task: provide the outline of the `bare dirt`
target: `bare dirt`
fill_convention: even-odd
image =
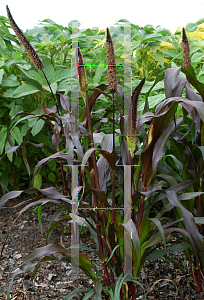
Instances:
[[[28,300],[50,299],[63,300],[70,292],[78,289],[91,288],[93,283],[82,271],[76,273],[70,263],[50,262],[45,262],[38,270],[34,281],[32,272],[21,274],[15,278],[10,296],[12,300],[30,299]],[[42,209],[43,235],[41,232],[37,216],[37,212],[30,209],[24,213],[12,228],[5,246],[0,264],[0,300],[6,300],[7,288],[13,271],[20,267],[23,259],[27,254],[38,247],[46,246],[45,241],[46,232],[51,218],[58,208],[55,204],[46,204]],[[146,292],[146,299],[162,299],[166,300],[177,299],[204,299],[204,292],[198,295],[191,288],[188,283],[191,278],[190,271],[188,276],[182,274],[180,270],[172,263],[164,258],[162,258],[152,261],[146,262],[144,267],[138,280],[144,287]],[[19,209],[11,209],[16,200],[8,203],[6,207],[0,210],[0,249],[1,249],[9,227],[16,216]],[[54,242],[61,243],[66,247],[70,247],[70,236],[64,236],[64,228],[65,222],[53,230],[50,239],[50,243]],[[85,230],[79,241],[91,248],[96,248],[94,241],[90,235],[89,231]],[[183,255],[172,252],[167,254],[175,259],[181,266],[185,259]],[[100,263],[97,257],[89,252],[86,254],[96,266],[100,267]],[[82,299],[86,294],[78,294],[71,299]],[[143,298],[142,296],[137,298],[138,300]]]

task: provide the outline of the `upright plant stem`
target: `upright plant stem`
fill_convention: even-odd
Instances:
[[[49,82],[46,76],[46,75],[43,70],[41,70],[47,82],[51,92],[53,98],[55,103],[58,115],[60,116],[60,114],[58,104],[55,96],[53,92]],[[66,144],[65,142],[65,138],[64,129],[62,125],[62,121],[60,120],[59,120],[63,136],[64,140],[65,145]]]
[[[113,250],[115,247],[115,231],[114,227],[115,221],[115,121],[114,116],[115,112],[114,105],[114,92],[112,92],[113,109],[113,155],[114,163],[113,176],[112,193],[112,228],[113,244]]]
[[[115,121],[114,116],[115,112],[114,105],[114,94],[117,90],[117,82],[116,69],[116,65],[114,51],[113,44],[109,28],[107,28],[106,35],[106,47],[107,57],[108,75],[109,91],[112,95],[113,109],[113,158],[115,162]],[[113,248],[115,248],[115,228],[114,230],[115,222],[115,210],[114,212],[115,206],[115,164],[114,162],[113,172],[113,176],[112,195],[112,232],[113,244]],[[116,255],[114,251],[113,257],[116,261]],[[117,274],[117,269],[116,272]]]
[[[143,195],[140,203],[140,208],[138,222],[137,229],[139,235],[139,228],[141,224],[143,216],[144,208],[145,199],[145,195]],[[143,192],[146,192],[147,184],[147,173],[144,179],[143,186]]]
[[[103,249],[102,240],[100,236],[98,236],[99,248],[101,259],[105,275],[106,278],[104,279],[106,280],[105,284],[107,285],[111,285],[109,276],[106,264],[103,262],[105,262]],[[86,111],[88,124],[91,136],[92,142],[93,140],[93,136],[91,120],[91,116],[90,111],[88,93],[88,89],[86,92]],[[96,161],[95,150],[92,154],[93,159],[94,173],[91,173],[94,174],[95,178],[94,179],[92,175],[92,184],[93,188],[95,188],[95,179],[96,177],[96,184],[98,189],[100,189],[99,183],[97,166]],[[97,229],[100,233],[101,231],[99,223],[99,215],[98,210],[95,211],[97,219],[97,225],[96,223]],[[106,224],[105,219],[104,212],[102,209],[102,216],[104,229],[105,235],[107,235],[106,228]],[[94,194],[95,200],[94,206],[98,206],[98,201],[97,196],[96,198]],[[91,142],[91,147],[94,148],[94,144],[95,143]],[[102,204],[100,200],[100,205],[102,208]]]
[[[195,269],[197,278],[198,288],[198,289],[199,294],[202,290],[201,281],[201,275],[199,265],[199,260],[198,262],[197,258],[195,258]]]
[[[14,20],[9,9],[8,5],[6,5],[6,7],[8,18],[12,28],[14,31],[19,40],[24,47],[26,51],[33,63],[37,70],[41,70],[47,82],[53,97],[57,109],[58,115],[60,115],[58,105],[55,97],[49,82],[43,70],[44,66],[38,55],[35,50],[30,43],[27,38],[22,32]],[[66,193],[65,182],[63,174],[63,169],[61,161],[60,164],[62,175],[64,187],[65,194]],[[60,119],[60,123],[63,133],[63,128],[61,120]],[[57,139],[57,135],[56,138],[56,143],[58,143]],[[55,129],[54,132],[55,134]],[[59,143],[58,146],[59,148]]]
[[[113,156],[114,162],[113,177],[112,194],[112,229],[113,243],[112,247],[114,250],[115,246],[115,227],[114,229],[115,223],[115,120],[114,116],[115,112],[114,101],[114,92],[112,92],[113,108]],[[115,263],[116,274],[119,278],[119,272],[117,268],[117,266]],[[117,261],[115,251],[113,257],[114,261]]]
[[[132,299],[135,299],[136,293],[136,289],[137,291],[136,286],[136,284],[132,282],[131,281],[130,288],[130,292],[132,296]],[[129,152],[129,165],[132,165],[132,157],[130,151]],[[134,223],[135,221],[135,210],[133,210],[132,215],[132,219]],[[134,268],[133,262],[132,261],[132,271]],[[139,230],[138,231],[139,233]]]
[[[198,196],[197,209],[197,216],[200,217],[201,209],[202,195],[200,195]],[[203,172],[203,160],[202,158],[201,165],[201,169],[200,174],[204,173]],[[200,187],[202,190],[202,176],[200,179]],[[199,224],[196,224],[199,231],[200,226]]]
[[[67,192],[65,178],[64,174],[63,167],[62,163],[61,158],[58,158],[60,164],[60,168],[62,177],[64,192],[64,195],[67,196]],[[57,151],[59,151],[60,150],[59,145],[57,134],[55,127],[53,129],[55,137],[57,147]],[[48,110],[43,107],[41,107],[49,116],[50,112]]]
[[[56,98],[53,92],[49,82],[46,75],[43,70],[44,69],[41,70],[47,82],[51,92],[53,98],[55,103],[58,115],[60,116],[59,108],[57,102]]]
[[[198,286],[196,275],[193,269],[192,261],[190,264],[191,272],[193,279],[194,284],[194,288],[197,294],[201,293],[200,292]]]
[[[200,217],[201,205],[202,195],[200,195],[198,196],[197,209],[197,217]],[[200,227],[200,225],[199,224],[196,224],[198,231]]]
[[[144,205],[145,201],[144,202],[145,198],[145,195],[143,195],[141,199],[140,206],[139,216],[138,221],[137,230],[139,235],[139,229],[142,221],[144,209]],[[144,185],[143,187],[143,192],[147,191],[146,190],[146,188]]]
[[[104,271],[105,276],[104,280],[106,281],[105,284],[109,286],[111,285],[110,282],[107,266],[106,267],[105,261],[103,249],[102,240],[100,236],[98,235],[99,250],[102,264]],[[97,221],[96,225],[96,229],[100,232],[101,232],[100,228],[99,219],[99,211],[97,210],[96,209],[95,213]],[[95,188],[95,183],[94,172],[91,172],[91,180],[93,188]],[[98,200],[94,193],[93,198],[94,196],[94,206],[96,207],[98,204]]]
[[[131,282],[131,289],[132,299],[135,299],[136,293],[136,287],[135,283]]]

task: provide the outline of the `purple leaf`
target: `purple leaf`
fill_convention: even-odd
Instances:
[[[132,219],[131,219],[126,222],[118,225],[123,225],[127,230],[128,231],[131,238],[133,242],[133,244],[135,248],[135,250],[137,254],[137,260],[140,261],[141,255],[140,239],[138,235],[137,230],[134,223],[133,223]]]
[[[56,113],[57,109],[56,105],[51,108],[46,108],[47,111],[51,113]]]
[[[181,192],[193,185],[199,178],[195,178],[195,179],[180,183],[171,187],[166,190],[165,189],[165,193],[168,191],[175,191],[176,193]],[[161,200],[167,197],[166,196],[165,194],[158,196],[153,200],[152,205]]]
[[[165,73],[164,81],[164,85],[166,98],[174,97],[175,96],[181,97],[187,82],[186,78],[178,75],[181,70],[181,67],[177,68],[168,68]]]
[[[52,159],[59,158],[66,160],[68,160],[74,162],[78,162],[78,160],[73,158],[72,156],[66,153],[58,152],[48,157],[43,159],[37,163],[37,166],[36,164],[34,171],[33,178],[34,180],[35,175],[40,167],[44,164],[45,164]]]
[[[166,237],[167,236],[173,232],[178,232],[184,235],[190,240],[191,244],[193,250],[195,255],[197,256],[197,251],[193,240],[190,234],[185,229],[173,227],[173,228],[164,229],[164,233]],[[147,241],[142,244],[142,248],[148,248],[156,244],[161,241],[161,236],[160,232],[158,232],[154,235]]]
[[[76,131],[76,126],[73,124],[71,124],[71,138],[74,145],[79,152],[81,156],[84,156],[84,153],[83,148],[80,142],[79,137]]]
[[[186,98],[193,101],[203,101],[201,96],[194,91],[191,86],[189,82],[187,80],[186,89],[185,87],[186,91]]]
[[[4,206],[6,202],[10,199],[17,198],[21,193],[22,195],[23,191],[13,191],[9,192],[1,197],[0,202],[0,208]]]
[[[85,254],[78,254],[73,251],[69,251],[64,248],[60,245],[56,243],[54,243],[43,247],[36,249],[31,253],[26,256],[23,261],[23,265],[43,258],[49,256],[47,257],[54,258],[54,260],[57,260],[66,261],[74,263],[74,259],[76,256],[75,265],[80,267],[86,274],[92,278],[98,279],[97,278],[94,272],[92,271],[91,262],[86,256]],[[61,254],[56,257],[53,255],[59,253]]]
[[[88,159],[94,150],[95,151],[99,151],[104,157],[112,168],[113,170],[115,165],[114,163],[113,154],[104,150],[103,150],[96,148],[92,148],[88,150],[85,154],[82,161],[81,165],[83,169],[86,164],[88,160]]]
[[[192,214],[185,208],[183,206],[178,199],[176,193],[173,191],[166,191],[166,194],[168,199],[171,204],[176,206],[179,207],[183,216],[185,224],[189,233],[191,236],[195,244],[202,253],[204,254],[204,243],[202,237],[197,228]]]
[[[123,165],[128,165],[129,163],[129,151],[127,143],[125,139],[123,137],[121,145],[121,153]]]
[[[101,94],[100,90],[103,91],[107,89],[108,87],[108,85],[104,84],[102,84],[96,87],[98,90],[99,91],[94,91],[90,97],[89,99],[90,111],[90,113],[92,109],[95,104],[96,101]],[[84,121],[86,118],[86,109],[84,109],[84,111],[80,119],[80,123]]]
[[[183,120],[183,118],[176,119],[175,122],[173,120],[171,123],[164,131],[163,133],[157,141],[154,147],[153,153],[152,162],[153,173],[155,173],[159,161],[165,154],[166,149],[166,145],[167,141],[170,136],[181,124]],[[176,125],[175,127],[175,123],[176,121]]]
[[[173,103],[169,108],[167,105],[166,100],[165,100],[155,108],[155,115],[154,120],[150,129],[152,128],[152,131],[149,133],[152,134],[152,135],[148,145],[146,147],[142,152],[141,155],[141,159],[143,166],[143,171],[142,175],[143,185],[146,186],[150,183],[153,174],[152,165],[152,160],[154,147],[161,135],[166,128],[172,121],[174,117],[176,111],[177,105],[177,103]],[[159,105],[159,110],[158,108]]]
[[[55,187],[48,187],[50,188],[42,189],[36,189],[39,191],[44,195],[50,198],[51,199],[56,199],[54,200],[65,198],[65,196],[58,191]]]
[[[104,191],[95,189],[92,189],[92,190],[97,197],[99,199],[104,203],[106,207],[110,207],[110,205],[107,200],[106,193]]]
[[[5,154],[13,152],[14,152],[22,145],[17,145],[19,146],[8,147],[5,152]]]
[[[71,105],[70,101],[68,97],[64,95],[59,93],[60,95],[60,102],[64,110],[68,111],[70,114],[71,109]]]
[[[109,165],[107,161],[104,157],[105,156],[101,156],[97,162],[98,171],[99,179],[100,186],[101,190],[105,191],[106,189],[106,183],[110,176],[111,170]],[[110,152],[112,152],[113,148],[113,143],[112,134],[106,134],[102,139],[100,143],[101,149]]]

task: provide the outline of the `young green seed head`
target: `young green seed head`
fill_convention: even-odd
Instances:
[[[19,40],[24,47],[26,51],[31,59],[34,65],[38,70],[42,70],[44,67],[41,60],[40,59],[38,55],[28,40],[19,28],[15,22],[12,16],[8,7],[8,5],[6,5],[6,8],[9,21],[11,26]]]
[[[187,36],[185,30],[185,28],[183,28],[182,41],[183,57],[183,68],[186,69],[190,68],[191,66],[190,52]]]
[[[109,91],[112,92],[118,91],[117,90],[117,84],[116,69],[115,58],[113,46],[112,39],[110,33],[109,28],[107,28],[106,42],[107,58],[108,71],[108,75]]]

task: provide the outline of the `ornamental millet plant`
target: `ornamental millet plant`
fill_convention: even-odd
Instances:
[[[36,69],[42,71],[43,74],[46,80],[49,87],[57,109],[58,115],[60,115],[59,110],[58,104],[49,82],[46,75],[43,70],[44,66],[41,60],[35,50],[30,43],[26,37],[22,32],[14,20],[12,16],[9,8],[6,4],[6,8],[9,21],[11,26],[22,45],[24,46],[25,50],[29,56],[34,65]],[[64,194],[67,195],[65,183],[65,179],[61,160],[59,157],[59,160],[64,189]],[[59,143],[57,139],[57,135],[55,127],[53,127],[54,132],[56,139],[57,149],[59,152]],[[63,128],[61,120],[60,119],[60,124],[62,132],[63,132]],[[49,113],[46,109],[42,107],[42,108],[45,112],[49,114]]]
[[[109,90],[112,95],[113,119],[113,152],[114,162],[115,160],[115,111],[114,94],[117,90],[117,85],[116,68],[115,57],[112,39],[110,33],[109,28],[107,28],[106,35],[106,46],[107,58],[108,72],[108,76]],[[112,234],[114,238],[113,239],[113,250],[115,247],[115,231],[114,227],[115,221],[115,174],[115,162],[114,164],[113,173],[112,194]],[[115,255],[114,253],[114,257],[115,259]]]
[[[15,22],[9,10],[8,6],[6,6],[8,17],[12,28],[16,34],[19,40],[22,44],[37,70],[41,70],[49,86],[57,108],[58,114],[60,115],[56,99],[52,91],[51,87],[47,78],[43,70],[44,66],[38,55],[28,40],[19,28]],[[82,55],[78,48],[77,58],[78,56],[78,71],[80,90],[82,97],[86,104],[90,102],[86,102],[88,83]],[[102,263],[104,268],[104,274],[105,272],[104,280],[108,286],[110,285],[110,281],[106,266],[104,262],[103,248],[101,239],[99,237],[99,245]],[[92,181],[94,187],[96,185],[99,190],[99,184],[97,178],[96,162],[95,157],[95,153],[93,153],[93,162],[95,162],[95,171],[92,176],[93,182]],[[63,167],[60,159],[60,163],[63,180],[64,188],[65,196],[66,194],[66,189],[63,171]],[[108,251],[110,255],[112,251],[110,245],[106,234],[106,237],[108,243],[106,246]],[[55,134],[57,146],[59,152],[59,144],[57,140],[57,136],[55,128],[53,128]],[[102,215],[104,223],[105,228],[106,226],[103,212]],[[114,264],[116,264],[116,260],[114,256],[112,259]],[[49,115],[49,111],[43,108],[42,109]],[[86,118],[89,120],[90,115],[88,111],[87,113],[88,117]],[[116,268],[116,272],[119,277],[119,272],[117,272],[117,265]],[[94,173],[95,173],[96,179],[96,183],[95,183]],[[96,198],[95,206],[98,206]],[[91,125],[89,126],[91,131],[92,131]],[[63,131],[63,128],[61,123],[61,127]],[[111,273],[111,275],[113,281],[113,276]],[[98,229],[100,233],[100,228],[98,228]],[[88,110],[88,106],[86,105]],[[115,191],[115,186],[114,189]],[[105,232],[106,233],[106,229]]]
[[[82,56],[78,48],[76,53],[78,68],[79,85],[82,98],[86,95],[85,101],[86,107],[86,116],[89,132],[85,130],[82,124],[80,135],[87,133],[88,146],[92,147],[82,155],[83,161],[81,165],[88,175],[88,179],[83,185],[84,190],[91,192],[92,200],[88,203],[80,201],[79,208],[82,212],[92,205],[91,201],[93,201],[93,209],[82,214],[95,234],[97,234],[96,239],[98,243],[99,255],[103,272],[100,269],[93,272],[90,260],[83,253],[78,256],[81,269],[94,280],[95,290],[95,299],[101,299],[101,295],[107,299],[135,299],[137,282],[133,279],[138,277],[148,254],[155,254],[156,250],[156,243],[163,240],[166,249],[165,239],[165,235],[170,234],[174,228],[164,228],[159,220],[163,215],[156,217],[158,226],[160,232],[155,232],[155,226],[152,221],[153,220],[148,218],[144,208],[144,204],[148,204],[148,195],[152,194],[156,192],[161,192],[161,188],[152,188],[149,184],[152,176],[149,171],[153,173],[152,166],[152,159],[153,155],[149,149],[153,152],[154,146],[159,139],[166,128],[169,129],[174,115],[174,111],[172,107],[167,107],[167,111],[163,111],[161,115],[155,114],[151,126],[149,121],[142,121],[142,124],[150,125],[147,137],[144,151],[140,155],[138,166],[138,178],[142,177],[142,187],[134,186],[135,193],[131,194],[133,210],[131,212],[131,219],[127,222],[123,222],[123,218],[117,211],[115,200],[115,168],[115,130],[114,103],[117,103],[113,96],[117,91],[116,65],[115,61],[113,45],[109,29],[107,28],[106,44],[107,46],[107,63],[109,90],[112,95],[112,97],[106,93],[109,99],[112,99],[113,109],[113,117],[111,121],[113,126],[113,154],[101,149],[96,149],[101,153],[105,152],[104,157],[113,173],[111,182],[107,176],[105,184],[112,184],[112,203],[108,204],[106,193],[100,188],[101,184],[99,177],[99,165],[96,159],[94,141],[94,132],[91,117],[91,102],[88,93],[88,83]],[[138,98],[145,81],[144,77],[137,87],[133,91],[129,108],[127,135],[126,139],[129,152],[129,160],[126,164],[131,164],[135,154],[137,139],[137,135],[140,129],[137,125],[137,108]],[[59,259],[69,262],[73,254],[70,250],[58,244],[51,244],[34,251],[24,262],[24,266],[28,267],[29,263],[37,259],[47,259],[47,253],[53,255],[52,259]],[[123,254],[124,240],[122,224],[128,230],[131,238],[132,270],[132,276],[128,283],[124,284],[125,279],[124,272],[126,272]],[[54,198],[57,203],[65,205],[72,202],[71,197],[62,197],[56,190],[53,196],[53,191],[49,196],[53,202]],[[200,286],[200,271],[195,263],[196,270],[194,276],[195,289]],[[102,85],[98,95],[93,99],[93,104],[97,100],[99,95],[104,92]],[[7,198],[0,199],[0,208],[2,203],[13,197],[8,195]],[[114,291],[115,288],[115,295],[109,297],[108,291]],[[109,258],[106,257],[104,250],[106,248]],[[44,109],[49,118],[49,110]],[[38,62],[37,67],[41,68],[43,66]],[[136,202],[140,202],[136,210]],[[151,191],[145,191],[148,186]],[[13,20],[10,14],[11,22],[13,25]],[[164,122],[167,116],[169,121]],[[57,144],[57,152],[59,149],[59,144]],[[121,180],[121,187],[123,187],[123,181]],[[39,204],[38,200],[34,199],[38,201],[32,203]],[[168,109],[170,112],[170,118],[168,115]],[[47,198],[46,191],[43,192]],[[104,85],[105,90],[108,85]],[[79,144],[84,149],[84,145]],[[149,158],[151,164],[147,162]],[[42,160],[38,166],[42,165]],[[81,189],[83,184],[79,184]],[[45,200],[42,198],[40,203]],[[73,162],[79,162],[73,159]],[[67,112],[71,113],[68,108]],[[34,53],[31,49],[30,53]],[[55,135],[57,136],[56,128]]]
[[[196,85],[196,87],[200,93],[204,102],[203,92],[204,88],[200,88],[199,83],[195,77],[193,81],[190,79],[188,72],[190,73],[190,72],[194,73],[194,71],[191,65],[190,50],[187,35],[184,27],[183,26],[182,34],[182,38],[183,60],[183,68],[187,73],[187,79],[195,86],[194,82],[198,83],[198,89]],[[190,256],[188,252],[189,251],[186,251],[189,259],[191,272],[193,278],[194,286],[195,291],[199,294],[202,290],[201,278],[204,276],[204,273],[198,259],[194,256],[194,266],[193,267],[193,261]],[[198,195],[197,208],[197,217],[201,217],[202,195]],[[204,124],[201,119],[200,124],[200,133],[201,135],[200,142],[201,148],[204,144],[204,137],[203,139],[204,133],[203,135],[204,129]],[[203,175],[202,175],[204,167],[203,157],[201,157],[200,175],[199,184],[200,189],[202,190],[202,179]],[[200,225],[197,224],[197,228],[200,233]],[[195,265],[195,271],[194,268]]]
[[[127,142],[130,154],[129,163],[130,165],[134,157],[134,153],[136,148],[137,136],[136,137],[137,131],[136,127],[137,115],[137,105],[140,92],[145,82],[145,78],[143,78],[139,84],[134,90],[132,95],[130,104],[129,108],[127,128]],[[108,70],[108,76],[109,90],[112,94],[113,108],[113,156],[115,157],[115,123],[114,112],[115,114],[114,105],[114,94],[117,90],[117,84],[116,67],[114,50],[112,40],[110,33],[109,28],[107,28],[106,37],[107,60]],[[114,212],[115,204],[115,167],[113,170],[112,197],[112,236],[115,237],[114,223],[115,223],[115,210]],[[133,300],[136,293],[136,286],[132,281],[130,289]],[[113,249],[115,246],[115,238],[113,240]],[[132,266],[133,270],[134,268],[133,264]],[[135,214],[133,212],[133,217]],[[143,214],[143,208],[142,211]]]

